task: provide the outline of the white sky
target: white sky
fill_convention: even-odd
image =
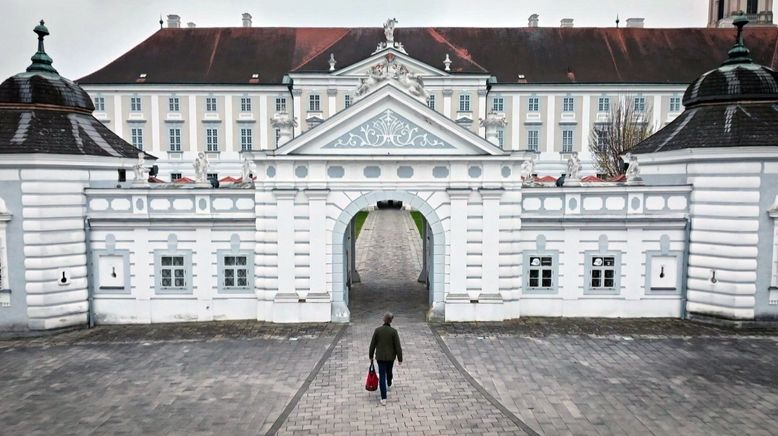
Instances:
[[[0,17],[0,81],[25,69],[36,49],[36,35],[31,31],[42,17],[52,35],[46,38],[46,51],[54,60],[54,67],[64,76],[74,80],[100,68],[127,51],[154,33],[159,27],[159,16],[174,13],[181,16],[182,26],[192,20],[199,27],[240,26],[242,12],[252,13],[254,26],[308,26],[329,27],[352,26],[379,26],[390,16],[399,19],[398,28],[405,26],[476,26],[493,27],[526,26],[529,15],[539,13],[541,26],[558,27],[561,18],[574,18],[576,27],[613,27],[617,13],[623,26],[627,17],[645,17],[647,27],[704,27],[707,20],[708,0],[372,0],[76,0],[3,0],[3,13]]]

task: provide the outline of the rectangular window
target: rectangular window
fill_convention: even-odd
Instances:
[[[534,151],[538,151],[539,149],[539,131],[537,130],[529,130],[527,131],[528,137],[528,149]]]
[[[608,132],[607,127],[596,127],[595,129],[597,137],[597,146],[599,150],[604,151],[607,149],[608,139]]]
[[[588,255],[589,273],[589,290],[596,291],[609,291],[616,290],[616,278],[617,270],[616,257],[611,255]]]
[[[143,128],[131,128],[131,142],[133,146],[139,149],[143,149]]]
[[[757,14],[758,12],[758,0],[747,0],[746,11],[747,14]]]
[[[170,176],[171,181],[173,181],[178,180],[182,178],[182,174],[180,173],[171,173]]]
[[[462,112],[470,112],[470,95],[466,94],[461,94],[459,97],[459,111]]]
[[[252,128],[240,128],[240,135],[241,151],[252,151]]]
[[[251,112],[252,108],[252,104],[251,99],[250,97],[241,97],[240,102],[240,108],[241,112]]]
[[[638,113],[642,113],[645,112],[645,98],[643,97],[635,97],[634,100],[634,111]]]
[[[562,146],[561,153],[572,153],[574,144],[573,139],[574,135],[574,131],[570,129],[563,129],[562,132]]]
[[[346,109],[350,107],[352,103],[352,99],[351,95],[347,94],[344,97],[344,108],[346,108]]]
[[[680,112],[681,110],[681,98],[679,97],[672,97],[670,98],[669,111],[672,112]]]
[[[169,128],[169,151],[174,152],[181,152],[181,128]]]
[[[574,97],[564,97],[563,100],[563,112],[574,112],[575,108],[574,107],[575,103]]]
[[[498,143],[500,147],[503,147],[504,145],[504,129],[498,129],[497,131]]]
[[[207,180],[218,180],[218,173],[207,173]]]
[[[221,280],[222,290],[244,290],[250,287],[249,282],[249,260],[247,255],[224,255],[222,259],[223,274]]]
[[[502,97],[495,97],[493,100],[492,110],[495,112],[504,112],[504,98]]]
[[[276,97],[275,102],[276,113],[277,112],[286,112],[287,108],[286,99],[285,97]]]
[[[531,112],[538,112],[539,110],[539,97],[529,97],[528,100],[528,111]]]
[[[278,129],[275,129],[275,146],[277,147],[279,146],[280,134],[280,129],[276,128]]]
[[[550,291],[556,288],[555,283],[556,279],[554,255],[534,255],[530,254],[524,259],[527,259],[527,290],[532,291]]]
[[[608,97],[599,97],[598,102],[598,112],[609,112],[610,110],[610,98]]]
[[[95,111],[100,112],[104,112],[105,110],[105,101],[104,97],[95,97],[94,100]]]
[[[206,128],[206,151],[211,152],[215,152],[219,151],[218,142],[218,129],[214,128]]]
[[[187,289],[187,268],[185,255],[162,255],[160,258],[160,267],[159,269],[161,290],[183,291]]]
[[[179,98],[177,97],[169,97],[169,112],[179,112],[180,110],[180,105]]]
[[[321,111],[320,100],[320,96],[316,94],[314,94],[309,96],[309,112],[319,112]]]
[[[206,109],[204,109],[208,112],[215,112],[217,109],[216,97],[206,97]]]
[[[435,95],[429,95],[427,99],[427,105],[430,109],[435,110]]]
[[[130,100],[130,110],[133,112],[138,112],[142,110],[141,99],[140,97],[131,97]]]

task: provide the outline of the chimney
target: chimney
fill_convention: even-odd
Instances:
[[[195,28],[196,26],[197,25],[193,22],[188,22],[187,25],[188,28]]]
[[[628,18],[626,27],[629,28],[643,28],[644,26],[644,18]]]
[[[574,27],[574,19],[572,18],[563,18],[561,21],[560,27],[565,28],[570,28]]]
[[[251,14],[247,13],[243,13],[242,16],[242,26],[245,27],[252,27],[252,18]]]
[[[528,27],[538,27],[539,23],[539,15],[537,14],[533,14],[529,17],[528,22]]]
[[[171,14],[167,16],[167,27],[170,28],[179,28],[181,27],[181,23],[180,16],[175,14]]]

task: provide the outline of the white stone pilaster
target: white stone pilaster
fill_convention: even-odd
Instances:
[[[328,118],[336,114],[337,112],[337,89],[333,88],[328,88],[327,90],[328,102],[326,114],[325,116]]]
[[[197,107],[196,103],[197,97],[196,95],[190,95],[188,98],[188,104],[189,108],[188,113],[188,120],[186,121],[189,125],[189,140],[190,144],[189,151],[196,155],[198,148],[198,131],[199,121],[197,118]],[[187,150],[186,149],[182,147],[183,150]]]
[[[295,189],[285,189],[283,190],[274,190],[273,193],[276,200],[277,223],[278,265],[278,293],[287,294],[296,292],[295,279],[295,237],[294,214],[294,203],[298,191]]]
[[[481,120],[486,118],[487,93],[487,89],[480,89],[477,91],[478,99],[478,119]],[[480,137],[485,137],[485,127],[481,126],[478,131]]]
[[[123,99],[121,94],[117,94],[114,98],[114,126],[115,132],[119,137],[123,137],[123,129],[125,121],[123,118]]]
[[[443,113],[447,118],[452,119],[452,101],[453,89],[445,89],[442,91],[443,99]]]
[[[157,153],[161,151],[160,136],[160,121],[159,100],[159,96],[155,95],[151,95],[151,114],[150,118],[151,132],[151,140],[152,148],[153,152]]]
[[[653,96],[652,107],[653,111],[652,118],[651,122],[654,127],[654,131],[658,130],[662,125],[664,121],[662,118],[662,96],[657,94]]]
[[[469,197],[472,191],[469,189],[447,189],[450,201],[451,219],[449,240],[450,254],[450,284],[449,293],[460,294],[465,294],[467,290],[467,219],[468,203]]]
[[[482,233],[482,281],[481,292],[487,294],[499,294],[499,247],[500,243],[499,239],[500,203],[504,190],[500,189],[481,189],[479,192],[482,198],[483,210],[482,214],[483,218]]]
[[[292,89],[292,97],[294,109],[294,117],[298,122],[294,129],[294,137],[301,135],[301,127],[303,123],[302,116],[302,107],[301,109],[302,101],[302,90],[298,89]]]
[[[511,125],[511,150],[516,150],[520,149],[520,100],[521,100],[519,95],[513,95],[512,98]]]
[[[326,189],[304,190],[309,203],[309,240],[310,284],[310,291],[317,294],[326,292],[326,268],[327,264],[326,253],[327,242],[326,233],[326,201],[330,191]]]
[[[234,142],[234,134],[233,103],[233,99],[231,95],[225,95],[224,100],[224,108],[225,140],[226,146],[224,151],[231,152],[236,149]]]
[[[588,151],[588,142],[589,132],[591,128],[590,123],[591,101],[592,97],[588,94],[583,94],[583,100],[582,111],[580,129],[579,135],[580,139],[580,148],[579,152],[583,153]]]
[[[259,101],[259,113],[257,138],[259,138],[258,145],[260,149],[272,149],[275,144],[273,143],[274,135],[269,135],[268,129],[269,123],[268,110],[268,100],[270,97],[266,95],[261,95],[258,97]]]
[[[555,135],[558,120],[556,118],[555,104],[556,100],[556,96],[552,94],[547,97],[546,137],[545,152],[550,153],[554,153]]]

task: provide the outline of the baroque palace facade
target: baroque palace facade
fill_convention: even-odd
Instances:
[[[388,20],[382,29],[179,28],[173,23],[102,69],[74,83],[60,76],[43,48],[46,26],[35,27],[40,43],[29,69],[0,84],[0,326],[4,329],[50,329],[88,323],[136,323],[246,319],[277,322],[349,321],[348,289],[355,279],[353,216],[379,201],[398,200],[425,216],[422,280],[429,284],[429,318],[453,321],[505,320],[522,316],[715,317],[738,322],[778,318],[778,229],[778,76],[775,72],[778,30],[748,29],[749,52],[742,40],[743,19],[735,19],[738,29],[548,29],[395,28],[396,20]],[[607,182],[592,176],[587,147],[591,126],[607,121],[610,106],[633,105],[639,120],[666,126],[634,150],[625,180]]]

